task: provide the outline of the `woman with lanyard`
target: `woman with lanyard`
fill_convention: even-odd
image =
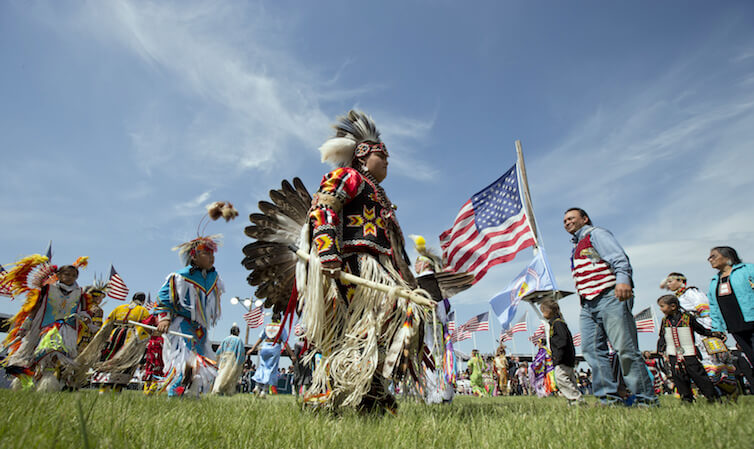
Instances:
[[[734,249],[726,246],[719,246],[711,249],[708,259],[712,268],[719,271],[711,281],[708,294],[710,305],[710,313],[712,320],[712,330],[731,333],[749,359],[754,361],[754,265],[743,263]]]

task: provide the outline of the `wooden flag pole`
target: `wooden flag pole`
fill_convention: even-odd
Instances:
[[[516,139],[515,143],[517,155],[517,163],[521,179],[521,183],[520,183],[527,214],[527,217],[533,233],[535,242],[535,249],[538,249],[541,244],[539,235],[537,229],[535,217],[529,189],[528,182],[524,160],[521,141]]]

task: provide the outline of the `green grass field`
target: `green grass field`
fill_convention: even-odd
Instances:
[[[600,448],[604,447],[635,448],[754,448],[751,431],[754,426],[754,397],[742,397],[737,404],[705,404],[683,405],[677,398],[663,397],[661,407],[653,409],[602,408],[592,407],[571,408],[560,398],[505,397],[487,398],[459,397],[450,405],[428,406],[411,401],[402,401],[398,416],[364,416],[354,413],[333,414],[303,412],[290,395],[256,399],[248,395],[206,398],[199,400],[170,400],[165,397],[145,397],[139,392],[99,395],[93,391],[73,393],[43,394],[0,390],[0,398],[4,409],[0,418],[0,448],[256,448],[343,448],[347,447],[426,448],[444,447],[463,448]]]

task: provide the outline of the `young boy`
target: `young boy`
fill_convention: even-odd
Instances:
[[[694,340],[694,332],[707,337],[713,336],[723,339],[723,334],[719,332],[713,332],[698,323],[693,314],[682,310],[678,298],[674,295],[663,295],[657,301],[660,309],[665,316],[661,323],[656,352],[665,354],[668,358],[672,373],[672,378],[683,401],[694,402],[694,396],[690,386],[692,379],[707,400],[712,403],[718,399],[718,394],[700,362]]]
[[[550,299],[546,299],[541,303],[540,307],[543,317],[549,321],[550,327],[549,337],[552,360],[555,367],[555,374],[557,385],[562,395],[569,401],[569,405],[575,405],[579,404],[583,401],[581,393],[578,387],[578,381],[574,369],[576,365],[575,349],[570,331],[560,312],[560,308],[556,301]]]

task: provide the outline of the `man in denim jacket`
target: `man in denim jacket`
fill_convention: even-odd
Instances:
[[[593,226],[587,214],[583,209],[573,208],[565,212],[564,223],[565,230],[573,235],[574,248],[571,259],[572,274],[581,300],[582,309],[580,316],[583,355],[593,370],[593,391],[603,404],[612,405],[620,400],[617,381],[613,375],[608,354],[608,340],[618,354],[625,383],[635,396],[637,405],[656,405],[657,400],[638,347],[637,331],[633,314],[633,292],[632,269],[628,257],[613,235],[607,230]]]

